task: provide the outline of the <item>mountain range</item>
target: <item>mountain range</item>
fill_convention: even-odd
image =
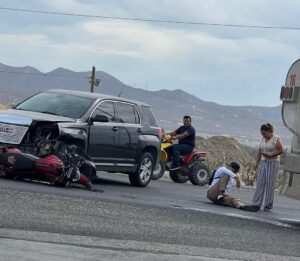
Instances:
[[[95,92],[128,98],[144,102],[151,106],[158,119],[161,126],[166,130],[173,130],[181,124],[183,115],[191,115],[193,124],[199,136],[221,135],[235,137],[240,141],[250,143],[259,141],[260,135],[259,128],[263,123],[272,122],[276,127],[276,132],[283,140],[285,144],[289,145],[291,137],[290,133],[283,125],[281,118],[281,110],[280,106],[273,107],[251,106],[229,106],[205,101],[180,89],[171,91],[169,90],[151,91],[132,87],[123,83],[116,78],[103,71],[96,71],[96,78],[100,80],[100,85],[95,88]],[[16,103],[38,92],[50,89],[70,89],[84,91],[90,91],[90,85],[89,81],[91,72],[76,72],[62,68],[58,68],[48,73],[44,73],[31,66],[19,67],[13,67],[0,63],[0,103]]]

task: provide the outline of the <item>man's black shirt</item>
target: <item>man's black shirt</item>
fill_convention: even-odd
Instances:
[[[182,133],[186,132],[190,135],[182,139],[179,139],[179,144],[185,144],[191,146],[193,149],[195,146],[195,130],[191,125],[188,127],[182,126],[178,128],[175,132],[177,134],[184,134]]]

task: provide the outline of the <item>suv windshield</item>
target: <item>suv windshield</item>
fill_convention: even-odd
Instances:
[[[67,117],[74,118],[79,118],[83,116],[90,106],[93,100],[89,98],[76,96],[67,94],[55,93],[48,92],[44,92],[36,95],[26,100],[14,108],[14,109],[46,113]]]

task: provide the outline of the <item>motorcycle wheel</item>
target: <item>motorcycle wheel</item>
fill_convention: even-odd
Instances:
[[[190,168],[189,175],[189,179],[192,184],[195,185],[203,186],[207,184],[210,178],[210,172],[208,166],[205,164],[200,162],[195,164]]]
[[[160,160],[158,165],[157,169],[153,171],[152,180],[156,180],[160,179],[163,175],[165,171],[165,165],[164,161]]]
[[[184,183],[188,181],[190,179],[187,176],[182,173],[182,171],[178,170],[174,170],[176,171],[169,171],[169,175],[172,181],[174,181],[176,183]]]

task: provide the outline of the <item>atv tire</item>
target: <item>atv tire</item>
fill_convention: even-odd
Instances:
[[[158,166],[158,168],[157,169],[153,171],[152,180],[157,180],[161,178],[164,174],[165,170],[165,165],[164,161],[160,160]]]
[[[174,171],[169,171],[169,175],[172,181],[174,181],[176,183],[186,183],[189,179],[185,174],[184,176],[180,170],[176,170]]]
[[[145,152],[140,159],[137,170],[133,173],[130,173],[129,176],[129,180],[131,184],[131,185],[141,187],[146,187],[150,182],[152,178],[153,173],[154,163],[153,157],[149,152]]]
[[[195,164],[190,168],[189,175],[189,179],[192,184],[195,185],[203,186],[207,184],[210,178],[210,172],[208,166],[205,164],[200,162]]]

